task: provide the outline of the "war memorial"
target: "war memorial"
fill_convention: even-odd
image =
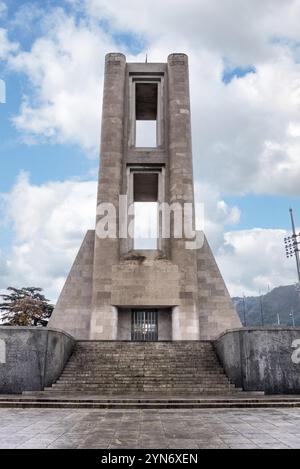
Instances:
[[[87,232],[62,290],[47,328],[19,327],[0,327],[0,407],[26,408],[45,407],[65,408],[172,409],[300,406],[300,329],[285,327],[244,328],[241,324],[204,233],[196,230],[192,151],[188,58],[185,54],[175,53],[170,55],[165,63],[127,63],[124,54],[111,53],[106,56],[103,98],[99,180],[94,229]],[[136,238],[135,209],[141,203],[156,210],[155,235],[150,248],[140,247]],[[145,122],[151,122],[153,144],[149,146],[139,146],[139,132]]]

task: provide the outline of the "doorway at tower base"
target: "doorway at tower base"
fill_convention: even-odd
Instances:
[[[158,308],[154,307],[152,308],[118,308],[118,329],[117,340],[148,341],[167,341],[172,340],[172,308]]]

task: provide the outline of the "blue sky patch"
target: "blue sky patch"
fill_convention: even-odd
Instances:
[[[256,73],[256,70],[254,66],[250,65],[251,66],[239,67],[235,67],[231,68],[229,67],[225,67],[224,72],[223,70],[222,80],[226,85],[230,83],[234,78],[241,78],[245,76],[250,73]]]
[[[300,219],[297,219],[297,214],[300,215],[300,202],[299,197],[251,194],[248,194],[242,197],[236,196],[224,197],[224,201],[230,206],[238,206],[241,211],[240,223],[229,228],[230,230],[251,229],[255,228],[276,229],[281,228],[290,231],[291,227],[289,211],[289,207],[293,208],[295,214],[297,226],[300,226]]]

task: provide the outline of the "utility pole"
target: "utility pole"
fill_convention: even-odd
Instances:
[[[264,326],[264,321],[263,306],[262,295],[260,290],[260,309],[261,321],[261,325]]]
[[[245,294],[243,294],[243,310],[244,322],[244,326],[245,328],[247,324],[245,323],[247,323],[246,318],[246,301]]]
[[[277,323],[279,327],[281,325],[280,316],[278,312],[277,315]]]

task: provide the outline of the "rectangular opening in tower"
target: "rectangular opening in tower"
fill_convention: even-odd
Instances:
[[[157,249],[158,227],[158,173],[143,172],[141,173],[135,173],[133,178],[134,210],[134,250],[150,250]]]
[[[136,139],[135,143],[136,147],[157,147],[157,122],[158,100],[158,83],[143,83],[137,82],[135,91],[136,101],[135,105],[136,129]]]

